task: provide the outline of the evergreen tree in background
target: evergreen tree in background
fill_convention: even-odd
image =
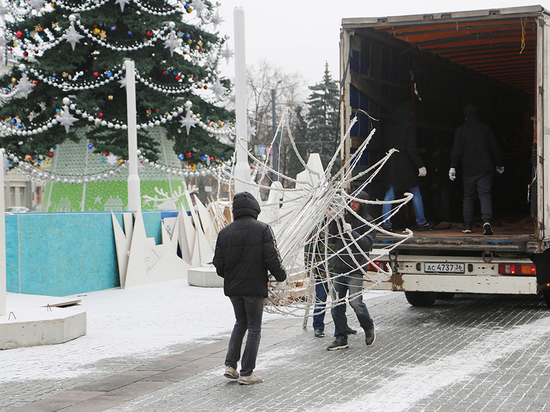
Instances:
[[[217,10],[209,1],[193,0],[150,1],[146,0],[71,0],[49,3],[43,0],[21,0],[0,8],[0,15],[4,18],[3,37],[0,46],[15,63],[11,72],[0,79],[3,93],[0,110],[0,143],[7,151],[28,159],[36,160],[52,154],[51,149],[66,139],[78,140],[77,129],[84,130],[91,147],[98,153],[107,152],[127,159],[128,137],[124,60],[128,58],[135,62],[138,145],[150,160],[156,160],[158,149],[148,131],[155,127],[163,127],[168,138],[174,141],[174,150],[183,160],[196,163],[231,157],[228,147],[215,138],[223,128],[227,129],[234,116],[217,103],[231,88],[229,80],[218,78],[217,67],[220,57],[230,57],[221,50],[225,40],[206,30],[213,24],[214,31],[221,20]],[[189,116],[186,102],[193,104]]]
[[[310,153],[319,153],[324,167],[326,167],[333,156],[336,148],[338,134],[339,98],[339,90],[338,83],[331,78],[327,62],[324,76],[322,81],[314,86],[310,86],[311,93],[306,103],[308,110],[305,119],[307,126],[303,139],[298,145],[300,152],[306,161]]]

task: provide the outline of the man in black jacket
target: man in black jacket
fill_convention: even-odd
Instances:
[[[268,270],[280,283],[286,279],[286,273],[279,254],[271,227],[265,223],[258,221],[257,218],[261,210],[258,201],[249,192],[240,192],[235,195],[233,203],[234,222],[219,232],[213,262],[219,276],[224,277],[224,294],[230,298],[234,309],[236,320],[230,339],[225,362],[226,367],[225,376],[231,379],[238,379],[239,384],[248,384],[261,383],[263,379],[253,373],[258,352],[264,303],[264,298],[268,296]],[[240,376],[237,372],[237,363],[240,359],[243,338],[248,329],[248,335],[242,358]]]
[[[464,110],[465,123],[456,130],[454,143],[451,155],[451,166],[449,172],[449,178],[453,181],[456,177],[456,166],[461,162],[464,189],[463,210],[464,225],[463,233],[472,233],[474,202],[476,196],[476,191],[480,201],[484,235],[493,235],[491,223],[492,209],[491,188],[495,170],[500,174],[504,172],[503,160],[501,152],[491,128],[487,125],[477,120],[477,108],[472,105],[467,105]]]
[[[335,327],[335,341],[326,348],[330,351],[348,348],[348,330],[345,309],[346,304],[345,299],[349,291],[349,303],[355,312],[361,326],[365,332],[365,341],[367,345],[373,344],[375,339],[374,323],[363,300],[362,294],[363,288],[363,273],[366,272],[368,262],[367,255],[372,248],[375,238],[375,232],[365,222],[373,221],[367,210],[367,206],[364,202],[369,197],[362,191],[349,205],[353,212],[346,213],[344,219],[337,218],[330,223],[329,232],[335,241],[334,249],[336,253],[333,259],[333,271],[337,274],[333,281],[335,298],[342,301],[331,308],[331,312]]]
[[[394,148],[399,151],[393,153],[389,160],[389,169],[387,169],[387,187],[384,201],[389,202],[393,201],[398,194],[407,191],[413,194],[412,202],[418,231],[428,230],[433,227],[433,222],[428,222],[425,217],[422,197],[419,185],[418,177],[426,177],[427,171],[417,149],[417,139],[416,126],[411,120],[411,114],[414,108],[410,102],[404,101],[391,113],[389,121],[383,131],[383,140],[386,151]],[[392,207],[391,202],[382,205],[382,213],[384,220],[382,227],[389,231],[393,231],[389,215]]]

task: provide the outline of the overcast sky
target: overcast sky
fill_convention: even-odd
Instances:
[[[288,74],[300,73],[306,80],[308,85],[314,85],[322,80],[326,62],[335,81],[339,76],[339,34],[342,18],[353,17],[382,17],[387,16],[512,7],[530,5],[540,5],[550,10],[550,0],[539,1],[533,0],[442,0],[438,1],[428,0],[411,1],[399,0],[252,0],[221,0],[220,15],[224,21],[217,29],[221,34],[230,36],[229,45],[234,50],[233,40],[234,36],[233,17],[235,7],[243,7],[245,12],[246,54],[246,66],[257,65],[260,60],[266,60]],[[234,78],[234,59],[229,60],[229,66],[223,58],[219,67],[224,75]]]

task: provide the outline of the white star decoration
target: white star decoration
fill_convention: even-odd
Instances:
[[[94,201],[94,205],[98,203],[101,204],[102,198],[103,197],[99,197],[99,196],[95,198]]]
[[[187,135],[189,135],[191,127],[195,127],[195,126],[198,122],[192,114],[190,110],[187,110],[187,112],[186,117],[181,120],[180,123],[184,126],[185,126],[187,131]]]
[[[222,84],[221,84],[219,79],[217,79],[216,83],[210,88],[213,92],[218,100],[221,100],[224,94],[227,90]]]
[[[225,21],[222,17],[219,16],[219,10],[217,10],[216,14],[213,16],[212,17],[211,21],[214,27],[214,31],[218,27],[216,26],[221,25],[221,23]]]
[[[84,36],[79,34],[75,29],[73,25],[70,25],[72,26],[68,29],[67,29],[65,33],[62,37],[65,38],[67,42],[70,42],[73,50],[73,52],[75,48],[75,44],[79,42],[81,38],[85,37]]]
[[[180,39],[178,39],[173,31],[171,31],[168,39],[164,42],[165,48],[169,48],[170,50],[171,56],[173,56],[174,49],[179,46],[180,46]]]
[[[65,127],[66,133],[68,133],[70,127],[74,122],[78,120],[78,119],[72,116],[68,110],[63,110],[62,115],[58,117],[58,122]]]
[[[110,154],[107,158],[107,163],[111,165],[114,165],[118,163],[118,160],[116,156],[112,154]]]
[[[29,2],[29,6],[34,9],[39,10],[41,9],[45,2],[45,0],[30,0]]]
[[[33,83],[28,80],[27,76],[24,75],[20,82],[18,83],[17,87],[17,91],[21,93],[26,99],[28,96],[28,94],[30,90],[34,87]]]
[[[226,42],[225,49],[220,52],[220,55],[221,57],[226,59],[226,63],[229,64],[229,60],[234,56],[234,51],[230,49],[229,48],[228,44]]]
[[[204,9],[205,9],[205,5],[203,1],[199,0],[194,0],[192,4],[192,6],[197,13],[197,14],[201,14]]]
[[[116,0],[115,3],[115,4],[119,4],[121,8],[121,11],[124,12],[124,9],[125,5],[129,3],[131,1],[127,0]]]
[[[126,77],[122,77],[119,81],[118,79],[119,84],[121,85],[120,88],[125,88],[126,86]]]

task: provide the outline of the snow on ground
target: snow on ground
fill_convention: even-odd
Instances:
[[[234,323],[234,316],[231,304],[221,288],[201,288],[191,286],[184,280],[149,285],[123,290],[118,288],[59,298],[13,294],[7,294],[7,313],[13,312],[19,322],[30,317],[29,307],[37,308],[44,317],[51,313],[44,305],[62,301],[81,299],[80,306],[58,310],[85,311],[87,318],[87,335],[63,344],[12,349],[0,351],[0,363],[3,367],[0,382],[25,379],[40,379],[46,375],[53,379],[74,377],[83,373],[93,373],[93,368],[84,368],[104,359],[129,356],[146,359],[167,353],[171,345],[197,342],[221,335],[229,335]],[[264,320],[268,321],[282,316],[265,313]]]
[[[222,288],[203,288],[190,286],[186,279],[176,281],[154,284],[123,290],[119,288],[64,297],[54,297],[14,294],[7,294],[7,313],[13,312],[19,322],[38,318],[47,319],[62,311],[87,312],[87,335],[62,344],[28,347],[0,351],[0,364],[2,368],[0,383],[18,380],[43,379],[45,375],[50,379],[64,379],[97,372],[97,368],[123,357],[132,357],[135,362],[170,355],[171,346],[185,344],[196,345],[216,337],[229,336],[234,323],[234,313],[229,299],[224,294]],[[80,304],[71,308],[48,310],[45,306],[80,299]],[[286,315],[264,312],[264,323]],[[389,292],[372,291],[364,295],[365,299],[373,298]],[[0,323],[6,322],[8,316],[0,317]]]

